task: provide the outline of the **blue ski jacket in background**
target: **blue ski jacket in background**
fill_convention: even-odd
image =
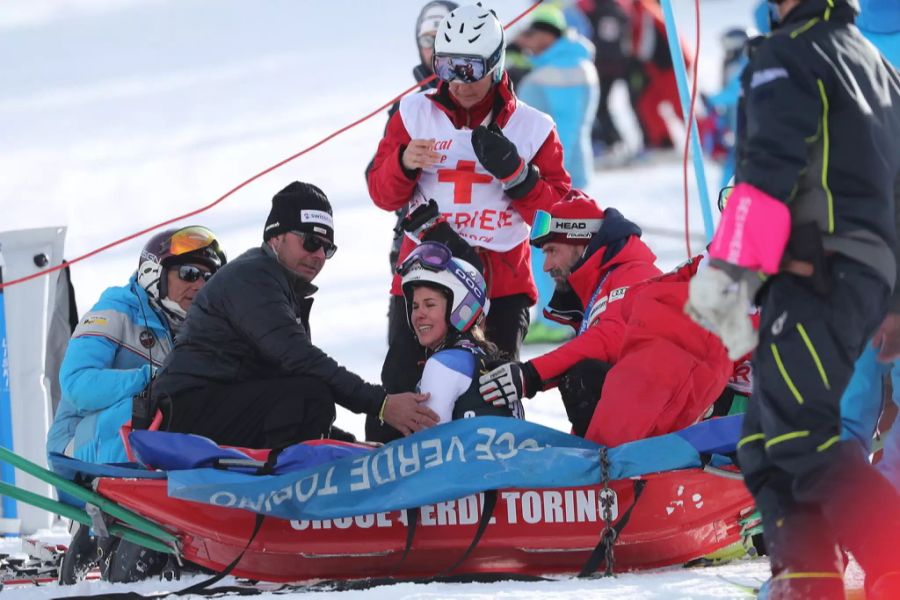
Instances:
[[[67,454],[81,460],[98,463],[125,462],[127,458],[119,433],[121,426],[132,417],[132,397],[143,390],[172,347],[173,339],[166,320],[151,305],[145,290],[138,285],[135,273],[126,286],[107,288],[95,306],[81,319],[70,341],[60,369],[61,401],[48,433],[47,451]]]
[[[866,38],[874,44],[895,68],[900,69],[900,2],[896,0],[860,0],[861,11],[856,21],[857,26]]]
[[[593,171],[593,154],[590,135],[599,100],[599,80],[593,60],[593,45],[586,39],[571,32],[561,38],[539,55],[529,57],[533,68],[518,85],[516,91],[518,98],[535,108],[550,115],[555,122],[564,152],[564,166],[571,176],[573,188],[585,188]]]

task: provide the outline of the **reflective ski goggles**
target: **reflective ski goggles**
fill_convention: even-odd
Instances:
[[[183,281],[190,283],[195,282],[202,278],[204,281],[208,281],[212,277],[213,273],[209,271],[205,271],[193,265],[186,264],[178,267],[178,277]]]
[[[423,242],[411,251],[410,253],[398,268],[398,273],[402,276],[406,275],[409,271],[418,266],[431,271],[437,272],[445,270],[452,260],[453,256],[449,248],[443,244],[436,242]]]
[[[205,248],[212,247],[218,252],[218,243],[214,234],[207,228],[200,226],[189,226],[176,231],[171,238],[169,244],[171,254],[176,256],[196,251]]]
[[[580,219],[558,218],[552,217],[549,212],[542,210],[537,210],[531,227],[530,242],[533,246],[539,247],[548,242],[552,241],[554,235],[558,235],[570,240],[582,240],[586,242],[602,227],[603,219]]]
[[[733,184],[732,186],[726,186],[720,189],[718,196],[718,200],[717,204],[720,212],[724,212],[728,200],[734,188]]]
[[[488,62],[482,56],[435,54],[433,58],[433,70],[439,79],[447,82],[458,81],[465,83],[473,83],[481,80],[491,72],[492,68],[488,68]]]
[[[305,250],[310,253],[315,253],[320,249],[324,249],[325,258],[328,259],[332,258],[336,252],[337,246],[328,240],[319,236],[306,232],[292,231],[290,232],[302,239],[302,245]]]

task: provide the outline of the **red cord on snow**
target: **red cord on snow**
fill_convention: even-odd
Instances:
[[[310,152],[334,138],[371,118],[391,106],[402,97],[409,93],[419,89],[420,85],[431,82],[436,76],[432,76],[410,87],[369,113],[353,122],[337,130],[308,147],[261,171],[237,185],[211,203],[189,212],[166,220],[104,245],[60,264],[23,277],[0,283],[0,290],[49,274],[92,257],[102,252],[155,230],[178,221],[200,214],[211,209],[235,193],[256,180],[290,162]],[[504,26],[506,30],[532,11],[541,4],[539,0]]]

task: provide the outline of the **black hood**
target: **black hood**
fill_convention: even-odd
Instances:
[[[576,270],[602,248],[605,248],[604,254],[601,260],[601,264],[608,262],[621,250],[632,235],[640,237],[643,233],[638,225],[624,217],[619,211],[613,208],[605,208],[603,224],[598,232],[592,236],[582,258],[573,266],[572,271]]]

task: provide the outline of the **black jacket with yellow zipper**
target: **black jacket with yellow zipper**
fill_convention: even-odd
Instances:
[[[743,74],[739,113],[736,181],[748,183],[789,205],[793,230],[788,248],[788,257],[807,260],[837,252],[872,267],[893,289],[898,278],[897,226],[900,203],[900,76],[853,25],[857,9],[853,0],[805,0],[787,14],[778,28],[771,34],[751,41],[750,61]],[[900,294],[895,293],[892,309],[900,312]]]

